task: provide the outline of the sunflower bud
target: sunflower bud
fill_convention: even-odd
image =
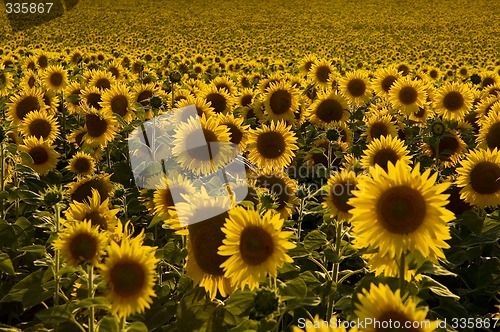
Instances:
[[[255,296],[253,303],[254,307],[258,315],[266,316],[271,314],[277,310],[278,306],[278,299],[275,294],[275,293],[269,290],[265,289],[260,289]]]
[[[153,109],[157,109],[161,108],[161,107],[163,103],[161,98],[157,96],[153,96],[150,100],[150,105]]]
[[[56,204],[61,202],[63,199],[63,192],[62,187],[55,186],[51,186],[46,189],[42,195],[42,198],[44,202],[47,206],[52,206]]]
[[[438,121],[435,121],[431,126],[431,130],[434,136],[442,136],[444,133],[446,129],[446,127],[442,122]]]
[[[173,83],[177,83],[181,81],[182,76],[180,72],[176,71],[173,72],[169,74],[170,78],[170,79]]]

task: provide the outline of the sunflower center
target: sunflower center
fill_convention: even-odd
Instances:
[[[27,82],[27,83],[30,88],[34,87],[34,86],[36,82],[35,77],[31,76],[30,76]]]
[[[388,129],[386,124],[382,122],[374,122],[370,128],[370,134],[372,138],[379,138],[379,137],[388,135]]]
[[[374,165],[378,165],[387,171],[388,167],[388,162],[391,162],[394,166],[399,159],[399,158],[398,154],[392,149],[388,148],[385,148],[380,150],[374,155],[373,160]]]
[[[58,72],[55,72],[50,75],[50,84],[55,87],[60,87],[63,82],[63,76],[62,74]]]
[[[397,79],[396,77],[392,75],[388,75],[382,80],[381,84],[382,88],[385,92],[389,92],[390,89],[394,83]]]
[[[456,111],[462,108],[465,104],[464,99],[461,93],[457,91],[449,91],[445,96],[443,100],[443,105],[447,110],[452,111]]]
[[[329,198],[338,210],[342,212],[348,213],[349,210],[353,208],[352,206],[347,203],[350,198],[353,197],[352,191],[356,189],[356,185],[352,183],[344,182],[339,182],[341,183],[336,183],[331,187],[330,192]]]
[[[344,111],[341,104],[337,100],[331,99],[326,99],[319,104],[316,113],[317,117],[321,120],[325,122],[329,123],[333,121],[340,121],[344,115]]]
[[[95,82],[95,86],[100,89],[110,89],[111,87],[111,82],[106,78],[100,78]]]
[[[244,107],[250,105],[252,101],[252,95],[246,95],[242,96],[240,101],[240,105]]]
[[[33,160],[34,165],[41,165],[45,163],[49,160],[49,155],[47,151],[44,147],[39,146],[35,146],[29,150],[29,154]]]
[[[272,236],[267,231],[261,227],[255,226],[248,226],[241,233],[239,249],[243,260],[250,265],[258,265],[264,262],[273,254],[274,248],[274,244]]]
[[[89,93],[87,97],[87,101],[88,105],[96,109],[96,110],[100,110],[102,108],[100,104],[98,104],[102,101],[101,96],[99,93],[92,92],[94,93]]]
[[[270,98],[270,103],[271,111],[275,114],[281,114],[285,113],[290,109],[292,101],[291,102],[292,95],[286,90],[279,90],[274,92]]]
[[[211,103],[211,105],[216,113],[223,113],[227,107],[227,103],[226,98],[222,95],[218,93],[211,93],[206,96],[206,101]]]
[[[199,267],[206,273],[218,276],[224,275],[224,270],[219,266],[226,261],[226,257],[218,255],[218,248],[222,245],[222,241],[225,239],[225,235],[221,230],[228,215],[226,211],[224,213],[203,221],[188,226],[189,232],[189,240],[192,245],[194,259]],[[202,215],[208,213],[213,214],[211,210],[215,208],[207,207],[203,209],[201,209],[196,213]]]
[[[291,194],[291,190],[283,179],[277,176],[273,175],[262,175],[256,178],[256,185],[259,187],[268,189],[269,191],[277,197],[278,209],[279,210],[285,207],[290,198]]]
[[[235,125],[231,123],[224,124],[229,128],[230,138],[230,142],[237,145],[240,143],[243,137],[243,134],[241,130]]]
[[[410,105],[416,102],[418,97],[418,93],[414,87],[410,86],[405,86],[400,90],[399,95],[399,99],[402,103],[406,105]]]
[[[47,138],[50,134],[52,129],[51,124],[47,121],[43,119],[35,119],[30,123],[28,127],[30,134],[38,138],[40,138],[47,139]]]
[[[144,266],[137,262],[133,261],[122,261],[117,263],[111,268],[110,275],[110,281],[113,291],[118,295],[122,297],[129,297],[138,295],[142,290],[146,283],[146,272]]]
[[[27,96],[21,100],[18,104],[16,108],[16,114],[19,119],[22,120],[24,119],[26,115],[33,111],[38,110],[40,110],[40,104],[38,99],[34,96]]]
[[[126,115],[127,114],[128,102],[126,96],[122,95],[118,95],[114,97],[113,97],[111,101],[111,108],[113,112],[118,114],[122,117]]]
[[[78,158],[74,161],[73,166],[75,170],[77,174],[84,174],[89,172],[90,171],[92,166],[91,161],[87,158]]]
[[[487,87],[487,86],[495,84],[495,80],[491,77],[486,77],[484,78],[482,83],[483,87]]]
[[[86,233],[81,233],[74,236],[71,240],[69,244],[69,250],[72,256],[75,260],[82,261],[88,261],[93,259],[97,253],[97,241],[95,237],[90,234]]]
[[[331,73],[331,71],[329,67],[327,66],[321,66],[317,67],[315,75],[317,80],[322,83],[326,83]]]
[[[107,219],[103,216],[102,216],[98,210],[93,210],[85,215],[84,220],[90,220],[92,226],[99,226],[99,229],[103,230],[107,230],[108,228],[108,224]]]
[[[42,68],[46,68],[48,65],[48,58],[44,55],[43,55],[39,57],[37,62],[40,67]]]
[[[378,218],[385,229],[391,233],[402,234],[408,234],[417,230],[424,221],[426,214],[426,203],[421,193],[417,190],[405,185],[388,188],[380,197],[377,203],[376,209]]]
[[[258,135],[257,142],[257,149],[262,156],[267,159],[275,159],[281,156],[284,152],[286,147],[286,143],[284,138],[281,133],[270,131],[272,132],[265,132]]]
[[[455,137],[451,136],[444,136],[446,137],[442,137],[439,143],[439,153],[443,160],[447,160],[454,154],[458,151],[460,146],[458,141]]]
[[[86,116],[86,120],[87,134],[92,137],[99,137],[105,133],[108,127],[108,125],[105,119],[102,119],[98,116],[94,114],[87,114]]]
[[[500,149],[500,122],[497,122],[490,126],[490,127],[487,134],[486,135],[486,142],[488,147],[492,150],[496,148]]]
[[[475,165],[470,174],[470,182],[473,190],[480,194],[494,194],[500,191],[500,167],[498,164],[487,161],[483,161]]]
[[[405,326],[406,322],[411,322],[413,321],[403,313],[398,311],[393,310],[389,310],[382,313],[378,319],[379,322],[386,322],[393,321],[392,328],[386,327],[388,328],[383,328],[382,326],[378,326],[375,330],[377,332],[388,332],[405,331],[416,332],[421,330],[413,327],[406,328]],[[399,322],[400,328],[396,328],[394,322]]]
[[[349,81],[347,85],[347,89],[350,95],[354,97],[360,97],[365,93],[366,89],[366,85],[364,81],[361,79],[357,78]]]
[[[426,115],[426,111],[425,108],[419,107],[419,110],[415,112],[414,111],[414,116],[417,118],[422,118]]]
[[[93,179],[84,183],[79,185],[74,191],[71,196],[71,199],[81,203],[85,200],[92,196],[92,189],[96,189],[99,193],[101,198],[101,202],[105,200],[109,197],[110,193],[106,180],[101,179],[97,178],[98,179]]]
[[[208,129],[203,128],[204,137],[207,143],[206,145],[202,145],[197,147],[191,148],[187,150],[188,155],[194,159],[199,160],[207,161],[212,160],[219,154],[219,148],[218,144],[209,144],[212,143],[217,143],[218,139],[215,133]],[[198,132],[194,132],[187,136],[187,146],[193,146],[197,145],[199,138]],[[208,146],[208,151],[206,150]]]
[[[141,105],[145,107],[146,106],[149,104],[149,99],[153,97],[153,92],[149,90],[145,90],[145,91],[140,92],[137,97],[137,102],[141,104]]]
[[[5,85],[6,79],[6,75],[4,73],[0,73],[0,88],[3,88]]]

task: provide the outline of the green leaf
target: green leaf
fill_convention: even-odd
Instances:
[[[35,285],[41,285],[41,281],[43,276],[45,272],[44,270],[39,270],[32,273],[20,281],[15,285],[11,289],[8,294],[3,297],[0,302],[21,302],[24,295],[29,288]]]
[[[143,322],[140,322],[136,321],[138,322],[133,322],[127,330],[129,332],[148,332],[148,328],[147,327]]]
[[[35,285],[29,288],[23,295],[22,299],[22,303],[24,310],[31,308],[52,297],[54,293],[54,288],[49,289],[45,288],[40,285]]]
[[[76,322],[72,314],[69,310],[69,307],[65,305],[61,306],[51,307],[41,311],[36,314],[37,318],[45,323],[52,324],[57,324],[67,322]]]
[[[327,242],[327,239],[325,233],[324,233],[319,230],[314,230],[305,236],[304,241],[304,248],[308,251],[312,251],[318,249],[322,246]]]
[[[119,327],[118,323],[114,317],[108,316],[104,316],[99,323],[99,327],[98,331],[101,332],[119,332]]]
[[[1,271],[10,275],[15,275],[15,271],[11,260],[8,254],[4,253],[0,253],[0,271]]]
[[[226,301],[226,309],[234,315],[240,315],[244,313],[253,306],[254,299],[255,293],[247,290],[238,290],[231,295]]]
[[[111,304],[107,298],[103,297],[95,297],[93,298],[88,298],[80,301],[76,304],[76,308],[88,308],[93,307],[99,309],[109,310],[111,308]]]
[[[296,300],[300,300],[304,299],[307,295],[307,285],[301,278],[296,278],[287,282],[286,281],[284,288],[280,289],[281,300],[285,301],[293,299]]]
[[[30,246],[25,246],[18,249],[18,251],[27,252],[38,253],[42,254],[46,253],[46,247],[42,245],[28,245]]]
[[[9,196],[9,192],[4,190],[5,191],[1,191],[0,194],[0,200],[5,199],[7,199]]]
[[[441,297],[447,297],[452,298],[458,300],[460,299],[460,297],[450,291],[447,287],[428,276],[423,275],[422,278],[423,278],[421,286],[421,290],[426,289],[428,289],[433,293]]]

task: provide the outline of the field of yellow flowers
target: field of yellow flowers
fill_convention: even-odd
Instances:
[[[425,1],[368,0],[356,2],[344,0],[199,1],[111,0],[23,1],[5,0],[0,9],[0,331],[89,331],[93,332],[190,331],[499,331],[500,325],[500,10],[493,0]],[[209,178],[234,160],[244,167],[243,178]],[[146,125],[167,116],[175,120],[163,135],[147,137]],[[137,174],[136,161],[163,154],[160,170]],[[197,132],[204,138],[209,153],[199,154],[199,146],[192,149]],[[134,146],[132,137],[142,132],[145,136]]]

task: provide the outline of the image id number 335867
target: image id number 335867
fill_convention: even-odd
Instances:
[[[474,328],[474,329],[479,328],[490,328],[494,329],[497,328],[500,319],[496,318],[451,318],[451,327],[455,329]]]
[[[5,2],[5,12],[8,14],[40,14],[49,13],[54,3],[37,3],[31,2],[33,3],[27,2]]]

